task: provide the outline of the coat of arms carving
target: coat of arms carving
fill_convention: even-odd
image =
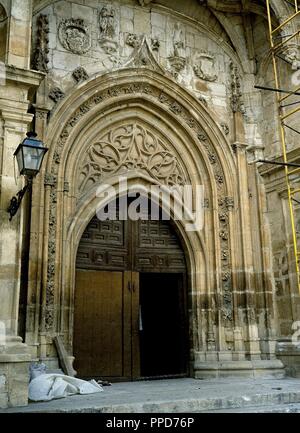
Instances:
[[[195,55],[193,69],[197,77],[201,79],[206,81],[213,82],[217,80],[217,78],[215,66],[215,58],[212,54],[204,52],[201,52]]]
[[[60,23],[58,31],[60,41],[64,48],[71,52],[75,54],[84,54],[90,49],[91,45],[91,38],[89,30],[82,19],[76,19],[72,18],[70,19],[63,19]]]

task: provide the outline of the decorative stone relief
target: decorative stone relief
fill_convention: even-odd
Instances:
[[[64,19],[60,22],[58,30],[59,39],[63,47],[67,50],[75,54],[83,54],[87,52],[91,47],[91,37],[89,27],[85,25],[84,20],[71,18],[72,19]]]
[[[48,72],[49,54],[49,19],[47,15],[40,14],[37,20],[37,39],[33,57],[32,62],[32,69],[40,71],[47,73]]]
[[[201,96],[199,96],[198,99],[205,107],[208,107],[208,103],[205,97]]]
[[[131,58],[122,67],[133,67],[137,68],[144,67],[155,70],[162,74],[166,73],[165,72],[158,62],[151,49],[145,35],[139,42],[133,52]]]
[[[54,323],[54,311],[55,275],[56,232],[56,221],[57,223],[56,214],[57,192],[56,188],[57,182],[57,176],[51,173],[46,173],[45,175],[44,182],[45,186],[49,188],[50,197],[50,201],[51,205],[49,211],[49,230],[48,253],[47,281],[46,288],[46,307],[44,323],[45,330],[49,330],[53,327]]]
[[[222,275],[223,291],[223,296],[222,305],[221,309],[223,318],[225,321],[232,321],[232,313],[233,309],[232,302],[232,283],[230,267],[229,237],[228,230],[229,217],[229,213],[233,208],[234,202],[232,197],[225,196],[225,197],[220,198],[218,203],[219,209],[220,232],[221,246]]]
[[[228,135],[229,133],[229,128],[228,124],[224,123],[220,123],[222,124],[220,125],[225,135]]]
[[[65,97],[65,95],[63,91],[60,88],[56,87],[50,90],[49,95],[48,95],[50,99],[51,99],[56,103],[57,103]]]
[[[83,67],[78,67],[73,71],[72,75],[74,79],[77,83],[87,80],[89,77],[86,71]]]
[[[117,51],[118,44],[115,39],[116,35],[116,14],[114,9],[110,6],[104,6],[99,12],[98,21],[99,19],[99,27],[100,31],[99,44],[104,51],[108,54],[111,54]]]
[[[158,51],[160,47],[160,42],[158,38],[152,38],[151,41],[151,49],[154,51]]]
[[[184,173],[175,155],[151,132],[142,126],[137,124],[129,124],[117,128],[107,133],[89,148],[80,171],[79,189],[80,193],[103,180],[108,175],[125,173],[131,170],[137,170],[144,172],[152,177],[162,184],[169,185],[182,185],[186,183]]]
[[[242,96],[241,87],[240,77],[238,72],[238,68],[231,62],[230,64],[231,74],[231,95],[230,99],[232,111],[235,113],[240,111],[243,115],[246,112],[244,104],[242,100]]]
[[[174,52],[173,50],[173,55],[169,56],[168,59],[169,63],[171,67],[171,71],[172,75],[176,78],[180,72],[185,67],[186,63],[185,46],[183,30],[180,28],[179,24],[176,24],[175,26],[173,42]]]
[[[193,69],[196,76],[201,79],[206,81],[213,82],[217,80],[217,75],[215,74],[216,70],[215,63],[215,58],[212,54],[204,52],[200,52],[195,55]]]
[[[141,43],[141,39],[138,35],[133,33],[129,33],[127,36],[126,40],[126,44],[134,48],[138,48],[139,47]]]
[[[292,70],[296,70],[300,69],[300,50],[299,46],[290,46],[285,49],[283,54],[284,54],[285,59],[291,64],[292,68]]]

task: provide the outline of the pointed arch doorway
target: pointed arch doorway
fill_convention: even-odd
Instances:
[[[187,287],[187,270],[185,256],[181,242],[171,221],[159,219],[154,221],[149,219],[134,221],[109,220],[101,221],[95,216],[90,222],[83,234],[78,248],[76,264],[76,280],[74,310],[74,327],[73,350],[75,358],[74,366],[79,377],[108,379],[112,381],[131,380],[142,378],[175,377],[188,375],[188,360]]]

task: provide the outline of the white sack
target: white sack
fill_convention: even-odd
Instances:
[[[63,398],[71,395],[80,394],[89,394],[101,392],[104,390],[97,382],[93,380],[89,382],[74,378],[69,376],[58,374],[42,374],[32,380],[29,385],[29,399],[32,401],[49,401],[53,399]]]

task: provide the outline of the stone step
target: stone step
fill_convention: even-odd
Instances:
[[[111,387],[105,387],[102,393],[87,395],[77,395],[58,400],[42,403],[31,403],[28,407],[7,409],[6,412],[59,413],[166,413],[248,412],[296,412],[300,407],[300,379],[266,380],[214,380],[174,379],[170,380],[121,383],[113,383]]]

